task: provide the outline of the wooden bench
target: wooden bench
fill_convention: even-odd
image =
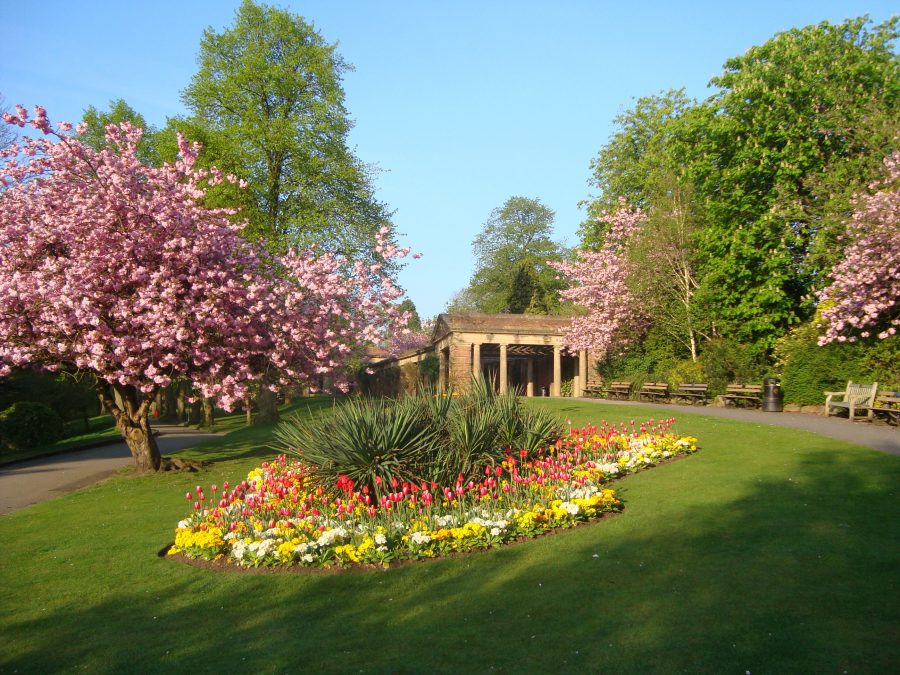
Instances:
[[[672,398],[688,401],[692,404],[705,404],[709,395],[708,388],[708,384],[704,383],[684,383],[679,385],[676,391],[672,393]]]
[[[644,399],[652,401],[667,401],[669,397],[669,387],[667,382],[649,382],[643,384],[638,395],[639,400]]]
[[[630,398],[633,383],[629,381],[614,381],[609,384],[606,394],[607,398],[626,399]]]
[[[600,398],[604,397],[605,391],[604,385],[596,384],[590,384],[585,386],[582,392],[582,397],[593,397]]]
[[[887,391],[877,396],[874,405],[867,408],[876,416],[884,416],[889,423],[896,424],[900,424],[900,391]]]
[[[760,407],[762,402],[763,385],[759,384],[732,384],[727,386],[726,393],[722,398],[725,403],[740,406],[748,405],[754,407]]]
[[[848,419],[852,421],[856,418],[857,414],[863,415],[871,421],[873,417],[873,412],[877,391],[877,383],[870,384],[855,384],[850,380],[844,392],[824,392],[826,397],[825,408],[825,416],[836,415],[843,411],[847,411]]]

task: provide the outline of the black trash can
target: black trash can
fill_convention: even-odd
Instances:
[[[768,412],[783,412],[783,397],[780,385],[780,381],[776,378],[766,378],[764,381],[763,401],[762,410]]]

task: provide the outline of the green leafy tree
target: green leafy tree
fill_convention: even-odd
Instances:
[[[879,176],[881,158],[891,153],[900,137],[900,120],[895,112],[900,101],[900,61],[894,48],[899,29],[896,18],[875,26],[864,16],[835,25],[825,23],[785,32],[725,63],[723,74],[711,81],[719,91],[702,104],[692,104],[680,90],[643,98],[616,119],[618,128],[593,162],[593,182],[601,192],[588,206],[592,217],[622,198],[650,214],[659,214],[659,198],[672,175],[691,193],[696,229],[692,237],[692,258],[697,286],[692,297],[695,307],[704,309],[710,330],[747,344],[764,355],[789,326],[809,318],[814,307],[814,292],[826,283],[826,273],[842,255],[838,235],[852,212],[852,196]],[[586,249],[601,249],[607,224],[591,219],[581,227],[581,243]]]
[[[423,329],[421,320],[414,302],[410,298],[406,298],[399,303],[398,307],[401,312],[409,312],[409,318],[406,325],[406,328],[416,331],[420,331]]]
[[[821,232],[844,217],[853,191],[876,176],[877,163],[897,140],[896,110],[900,104],[900,62],[893,47],[898,35],[896,18],[874,27],[865,17],[834,25],[827,23],[787,31],[725,63],[725,72],[711,81],[720,91],[704,104],[702,113],[683,116],[682,136],[693,149],[691,174],[707,205],[707,225],[700,240],[705,272],[700,294],[716,308],[724,332],[767,349],[786,327],[808,317],[812,312],[811,290],[822,283],[823,270],[810,255]],[[860,127],[878,132],[870,137],[857,131]]]
[[[638,98],[633,107],[619,114],[614,120],[616,130],[591,163],[592,176],[591,184],[599,190],[599,194],[585,202],[589,217],[580,227],[580,238],[583,247],[598,251],[602,244],[605,231],[604,223],[598,219],[603,212],[615,212],[622,198],[634,208],[647,209],[650,195],[658,190],[658,183],[678,168],[680,161],[674,139],[677,128],[674,123],[695,103],[685,95],[683,88]]]
[[[313,26],[288,11],[245,0],[236,12],[233,26],[219,33],[207,28],[200,43],[199,70],[183,93],[183,100],[194,116],[174,124],[204,142],[209,160],[249,182],[251,199],[242,205],[250,224],[246,235],[266,242],[273,250],[316,244],[353,256],[374,258],[374,233],[390,220],[386,208],[374,196],[370,170],[349,149],[346,138],[352,124],[345,106],[341,77],[351,68]]]
[[[80,136],[81,141],[97,150],[108,146],[106,131],[106,126],[111,124],[116,125],[127,122],[145,131],[137,147],[138,158],[145,164],[151,166],[160,166],[162,162],[160,145],[162,141],[159,130],[148,124],[142,115],[136,111],[122,99],[117,99],[109,102],[109,109],[105,111],[99,110],[93,106],[86,108],[83,115],[83,121],[88,125],[85,133]],[[173,137],[171,141],[171,160],[177,152],[177,143]]]
[[[525,311],[531,304],[536,293],[541,298],[553,296],[553,307],[547,308],[552,311],[556,305],[555,290],[559,285],[555,271],[547,266],[547,260],[558,260],[562,258],[562,246],[551,239],[554,212],[538,200],[516,196],[508,199],[502,207],[493,210],[483,229],[473,241],[472,248],[476,261],[476,268],[466,292],[457,298],[457,305],[463,300],[476,311],[491,313]]]
[[[698,362],[701,341],[714,337],[714,328],[707,308],[698,297],[699,279],[697,236],[701,229],[700,218],[691,187],[683,178],[672,174],[665,176],[659,174],[656,178],[657,184],[649,187],[645,201],[647,217],[636,233],[628,249],[630,275],[629,286],[633,295],[644,307],[652,324],[689,352],[692,362]]]

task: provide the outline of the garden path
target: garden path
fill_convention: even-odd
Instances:
[[[8,513],[79,489],[100,481],[134,462],[126,444],[122,442],[89,449],[36,458],[0,468],[0,516]],[[210,440],[223,434],[205,432],[179,426],[159,426],[154,429],[159,432],[157,440],[161,453],[166,454]]]
[[[900,428],[866,422],[851,422],[845,419],[812,414],[783,412],[779,413],[767,412],[752,409],[734,408],[705,407],[675,404],[654,404],[632,401],[620,401],[586,398],[580,401],[639,407],[724,418],[765,425],[770,425],[800,429],[843,441],[872,448],[887,453],[900,456]]]

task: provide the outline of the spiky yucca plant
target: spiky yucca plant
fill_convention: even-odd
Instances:
[[[513,393],[498,394],[487,380],[474,379],[467,391],[458,396],[421,388],[417,395],[398,399],[376,398],[354,399],[336,407],[331,414],[311,419],[290,418],[276,428],[274,447],[299,456],[325,478],[333,480],[342,474],[380,494],[382,485],[392,480],[405,481],[433,480],[443,484],[452,483],[460,473],[467,479],[482,471],[485,466],[501,462],[510,451],[523,450],[534,453],[558,437],[561,423],[547,412],[527,410]]]

